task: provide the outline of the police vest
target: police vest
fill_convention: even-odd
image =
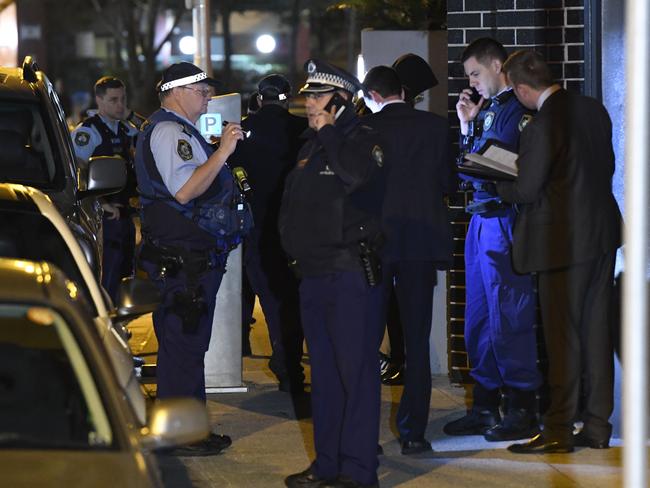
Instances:
[[[228,167],[224,166],[210,186],[202,195],[185,204],[180,204],[167,189],[157,168],[150,147],[150,139],[154,128],[159,122],[170,121],[182,125],[185,133],[199,141],[208,157],[213,153],[213,148],[202,136],[195,127],[168,111],[160,109],[149,118],[138,141],[136,153],[136,172],[138,179],[138,191],[143,210],[143,220],[147,221],[147,208],[154,207],[157,214],[172,212],[182,214],[189,231],[196,231],[196,227],[216,239],[218,249],[228,250],[237,246],[253,226],[252,216],[248,205],[245,201]],[[164,214],[152,216],[159,222],[165,222]],[[158,205],[162,201],[164,205]]]

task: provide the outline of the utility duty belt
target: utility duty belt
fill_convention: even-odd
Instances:
[[[482,200],[469,202],[471,203],[465,207],[465,211],[470,214],[475,215],[482,215],[497,211],[506,209],[511,206],[499,200],[487,200],[483,201]]]

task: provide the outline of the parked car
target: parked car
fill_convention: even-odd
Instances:
[[[84,297],[76,282],[71,281],[55,266],[49,263],[0,258],[0,476],[3,486],[56,487],[68,486],[101,487],[140,487],[163,486],[153,450],[199,441],[210,433],[205,405],[193,399],[161,400],[154,404],[146,426],[142,426],[130,403],[125,400],[126,391],[110,366],[109,353],[97,334]]]
[[[0,257],[51,262],[63,271],[75,284],[78,294],[83,297],[98,336],[104,343],[118,380],[133,406],[141,423],[144,424],[146,415],[145,399],[141,391],[123,322],[140,314],[153,311],[157,302],[157,295],[150,294],[144,298],[146,290],[154,286],[136,282],[126,288],[124,303],[115,308],[93,273],[74,234],[48,196],[36,189],[21,185],[0,183]]]
[[[38,67],[28,55],[20,68],[0,67],[0,172],[0,182],[17,183],[38,188],[50,197],[79,242],[96,277],[101,278],[101,258],[102,252],[101,225],[102,211],[96,196],[118,192],[126,182],[126,164],[121,158],[93,158],[89,163],[76,159],[62,106],[56,92],[44,73]]]

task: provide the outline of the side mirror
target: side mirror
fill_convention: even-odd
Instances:
[[[143,445],[149,449],[156,449],[194,443],[206,438],[210,433],[208,413],[204,404],[196,399],[184,398],[157,400],[149,413],[149,420],[147,424],[141,431]]]
[[[78,190],[79,200],[91,196],[107,195],[116,193],[123,189],[126,183],[127,179],[126,163],[122,157],[118,156],[99,156],[90,158],[86,171],[79,170],[78,175],[79,186]]]
[[[153,282],[142,278],[134,277],[128,277],[121,280],[119,288],[114,319],[119,322],[123,322],[131,320],[137,317],[155,311],[161,300],[161,296],[159,291]]]

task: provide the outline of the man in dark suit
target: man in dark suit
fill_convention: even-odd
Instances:
[[[250,136],[240,143],[228,161],[232,167],[241,166],[246,170],[252,191],[247,197],[251,205],[255,226],[245,241],[244,261],[246,274],[253,291],[258,297],[267,323],[272,350],[272,357],[268,365],[278,379],[280,391],[302,394],[304,377],[301,362],[303,347],[303,335],[299,317],[298,284],[287,265],[287,258],[281,246],[278,228],[278,218],[285,177],[295,164],[297,153],[304,141],[301,137],[307,126],[307,119],[291,114],[288,109],[291,87],[287,79],[279,74],[270,74],[259,81],[257,97],[261,107],[242,122],[242,129],[250,132]]]
[[[544,431],[529,442],[510,446],[509,450],[518,453],[541,453],[572,452],[575,446],[607,448],[612,429],[608,420],[613,408],[612,296],[615,253],[620,244],[621,216],[612,192],[612,177],[615,167],[610,119],[604,107],[597,100],[568,92],[553,82],[550,70],[539,54],[532,51],[518,51],[508,59],[504,68],[517,97],[523,105],[539,111],[521,134],[518,163],[519,173],[516,181],[497,184],[497,191],[503,199],[520,205],[513,236],[513,262],[516,270],[523,273],[537,272],[540,304],[549,363],[550,406],[544,417]],[[572,435],[581,391],[584,397],[580,415],[585,426],[579,434]]]
[[[436,283],[436,269],[447,269],[452,259],[452,242],[450,222],[443,196],[454,186],[448,148],[448,123],[443,117],[427,112],[417,110],[404,102],[402,84],[395,70],[386,66],[376,66],[368,72],[363,84],[367,93],[366,104],[374,113],[364,118],[363,123],[379,131],[384,140],[386,156],[387,182],[382,219],[382,227],[386,237],[384,253],[384,284],[387,296],[394,283],[404,333],[406,354],[405,385],[396,419],[400,438],[402,454],[413,454],[431,450],[431,446],[424,436],[427,424],[431,391],[431,379],[429,353],[429,336],[431,331],[433,290]]]

